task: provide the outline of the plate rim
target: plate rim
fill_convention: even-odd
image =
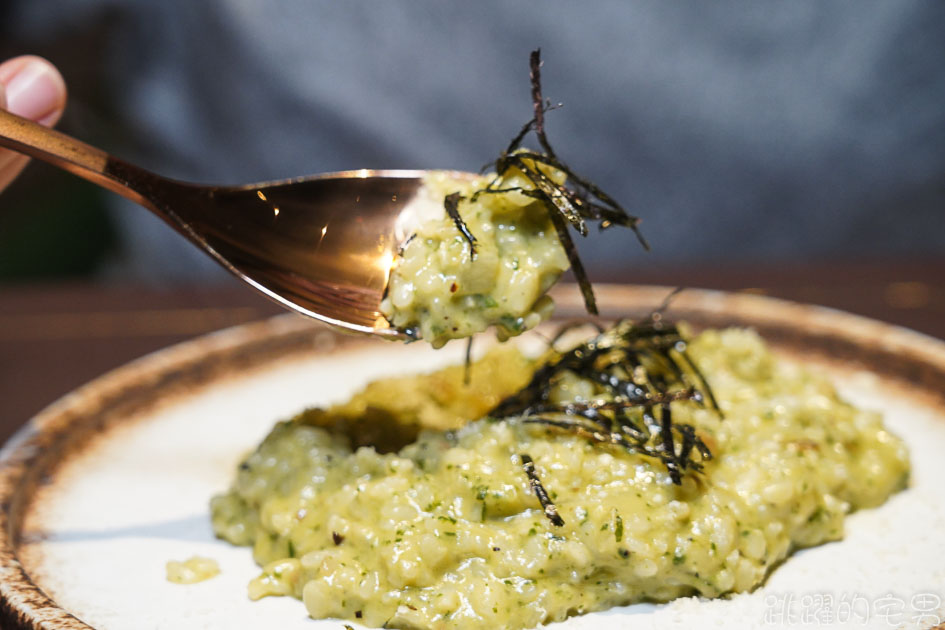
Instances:
[[[34,583],[18,558],[19,530],[34,490],[73,451],[132,412],[174,400],[179,395],[234,374],[298,354],[328,354],[379,341],[339,334],[322,324],[288,312],[262,321],[235,326],[158,350],[108,372],[58,399],[32,418],[0,448],[0,627],[15,630],[91,630],[95,629],[61,607]],[[701,326],[738,325],[755,327],[773,346],[813,352],[829,360],[856,364],[928,395],[931,402],[945,409],[945,341],[908,329],[831,308],[788,301],[755,294],[689,288],[674,299],[670,311],[675,319],[693,321]],[[641,285],[596,285],[595,289],[602,318],[641,316],[661,303],[673,288]],[[563,285],[552,290],[557,307],[556,320],[582,316],[583,301],[575,285]]]

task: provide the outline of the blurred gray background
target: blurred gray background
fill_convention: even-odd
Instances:
[[[72,94],[62,127],[73,135],[162,174],[194,181],[231,184],[356,168],[450,168],[474,171],[497,154],[530,116],[528,51],[541,46],[545,95],[565,106],[547,115],[548,134],[559,153],[639,216],[654,251],[645,255],[630,234],[616,231],[590,237],[580,248],[591,273],[658,264],[852,259],[919,258],[945,253],[945,2],[893,0],[704,2],[698,1],[503,2],[258,0],[4,0],[0,5],[1,55],[40,53],[61,67]],[[47,166],[34,164],[0,199],[0,281],[80,276],[170,284],[220,281],[226,273],[144,210]]]

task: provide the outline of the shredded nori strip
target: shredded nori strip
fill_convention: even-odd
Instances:
[[[558,157],[547,138],[543,114],[557,107],[546,101],[542,93],[540,68],[542,64],[539,48],[530,54],[530,75],[533,115],[495,161],[485,166],[494,168],[497,175],[490,184],[471,195],[474,202],[481,194],[498,194],[517,192],[541,201],[547,207],[557,235],[566,253],[582,293],[586,309],[592,315],[598,314],[596,301],[591,284],[568,229],[569,224],[583,236],[587,235],[587,220],[598,221],[600,230],[620,226],[632,229],[644,249],[649,250],[648,244],[638,229],[640,219],[628,214],[613,198],[587,179],[577,174]],[[458,193],[452,193],[443,200],[447,212],[471,247],[472,254],[475,255],[475,240],[459,213],[459,202],[464,198]],[[511,187],[501,188],[497,184],[513,167],[532,183],[532,188]],[[521,144],[529,132],[534,132],[542,151],[536,152],[521,149]],[[564,173],[566,177],[564,184],[558,184],[541,169],[542,165]]]
[[[552,524],[559,527],[564,525],[564,521],[558,513],[556,507],[550,498],[538,475],[532,458],[526,454],[520,454],[519,456],[524,470],[531,486],[542,507],[545,514]]]
[[[473,336],[470,336],[467,340],[465,351],[464,364],[464,371],[463,384],[467,387],[471,381],[471,371],[472,362],[471,360],[472,354]]]
[[[721,417],[719,407],[708,383],[688,354],[686,343],[677,326],[664,320],[661,311],[655,311],[649,318],[640,322],[625,319],[590,340],[560,354],[536,370],[531,381],[526,387],[499,403],[488,415],[494,419],[520,417],[523,423],[540,425],[575,434],[595,443],[610,445],[660,460],[667,470],[673,483],[679,485],[686,471],[701,471],[704,461],[712,459],[712,453],[692,425],[674,421],[672,404],[686,402],[711,409]],[[551,400],[552,391],[567,371],[595,383],[602,391],[600,400],[556,403]],[[565,326],[552,343],[576,325],[572,323]]]
[[[444,204],[447,214],[453,221],[457,228],[470,245],[470,250],[471,258],[475,259],[476,255],[476,240],[459,214],[458,207],[459,202],[462,198],[461,193],[455,192],[448,195],[444,198]]]

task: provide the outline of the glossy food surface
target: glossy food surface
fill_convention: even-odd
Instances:
[[[456,179],[448,173],[435,172],[425,176],[424,185],[413,202],[417,206],[416,225],[394,263],[386,296],[380,309],[396,328],[412,330],[437,348],[451,339],[468,337],[493,325],[500,340],[517,335],[549,318],[554,304],[545,293],[570,265],[544,204],[518,192],[473,195],[492,179],[487,176],[476,180]],[[444,209],[444,197],[454,193],[462,195],[456,208],[475,242],[471,244]],[[495,187],[504,189],[526,186],[527,182],[512,171]]]
[[[773,356],[757,335],[744,329],[704,332],[691,343],[691,354],[711,384],[725,417],[694,405],[674,405],[675,417],[694,424],[715,455],[702,474],[686,476],[678,487],[656,459],[592,443],[583,437],[516,421],[483,420],[466,425],[449,408],[486,391],[493,397],[514,389],[501,365],[527,375],[535,364],[504,347],[473,366],[471,387],[464,392],[460,368],[397,382],[400,394],[385,400],[375,395],[387,387],[382,380],[335,409],[309,411],[277,427],[241,465],[231,491],[213,500],[215,533],[238,545],[251,545],[263,573],[249,585],[250,596],[291,595],[301,598],[311,616],[355,619],[371,627],[426,628],[525,628],[583,613],[646,600],[667,601],[687,594],[711,597],[754,589],[794,549],[842,538],[844,516],[853,509],[876,506],[907,482],[909,463],[904,443],[885,428],[879,415],[857,409],[840,398],[828,381]],[[414,431],[424,421],[435,428],[385,454],[367,446],[352,449],[350,438],[363,434],[358,408]],[[523,470],[521,453],[528,453],[565,523],[558,528],[546,518]],[[562,381],[554,396],[561,400],[595,400],[599,388],[576,376]],[[452,380],[452,401],[432,403]]]

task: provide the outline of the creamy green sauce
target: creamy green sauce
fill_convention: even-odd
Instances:
[[[500,340],[531,329],[550,316],[553,305],[546,292],[570,265],[544,204],[518,192],[482,195],[474,202],[471,198],[474,192],[486,186],[493,175],[470,181],[456,179],[446,172],[436,172],[427,176],[423,196],[418,203],[426,206],[426,211],[396,260],[390,275],[387,294],[380,309],[396,329],[412,329],[436,348],[451,339],[468,337],[493,325]],[[443,207],[445,197],[456,191],[464,197],[457,210],[476,240],[476,256]],[[496,188],[532,187],[527,180],[512,168]],[[549,176],[561,179],[563,175],[549,170]]]
[[[325,411],[312,410],[279,425],[241,466],[230,491],[212,500],[213,524],[217,535],[237,545],[250,545],[263,573],[249,585],[250,596],[289,595],[302,599],[311,617],[353,619],[372,627],[419,628],[523,628],[643,600],[665,601],[688,594],[710,597],[753,589],[794,549],[842,538],[844,516],[853,509],[877,506],[906,483],[909,466],[905,445],[884,427],[878,414],[856,409],[840,399],[828,381],[775,358],[753,332],[735,329],[702,333],[690,343],[690,354],[710,381],[725,418],[691,404],[674,404],[676,420],[693,424],[715,455],[702,474],[685,476],[678,487],[659,463],[638,454],[592,444],[578,436],[512,420],[464,423],[459,413],[481,395],[499,399],[522,384],[506,383],[508,361],[525,381],[535,364],[506,347],[474,366],[472,390],[463,394],[460,369],[374,385],[345,405]],[[380,453],[369,445],[352,449],[350,438],[370,429],[371,419],[409,428],[395,439],[395,452]],[[544,515],[521,467],[520,453],[529,453],[565,524],[555,528]],[[594,398],[595,386],[576,377],[565,381],[556,394],[559,399]],[[444,400],[439,393],[445,385],[456,399]]]

